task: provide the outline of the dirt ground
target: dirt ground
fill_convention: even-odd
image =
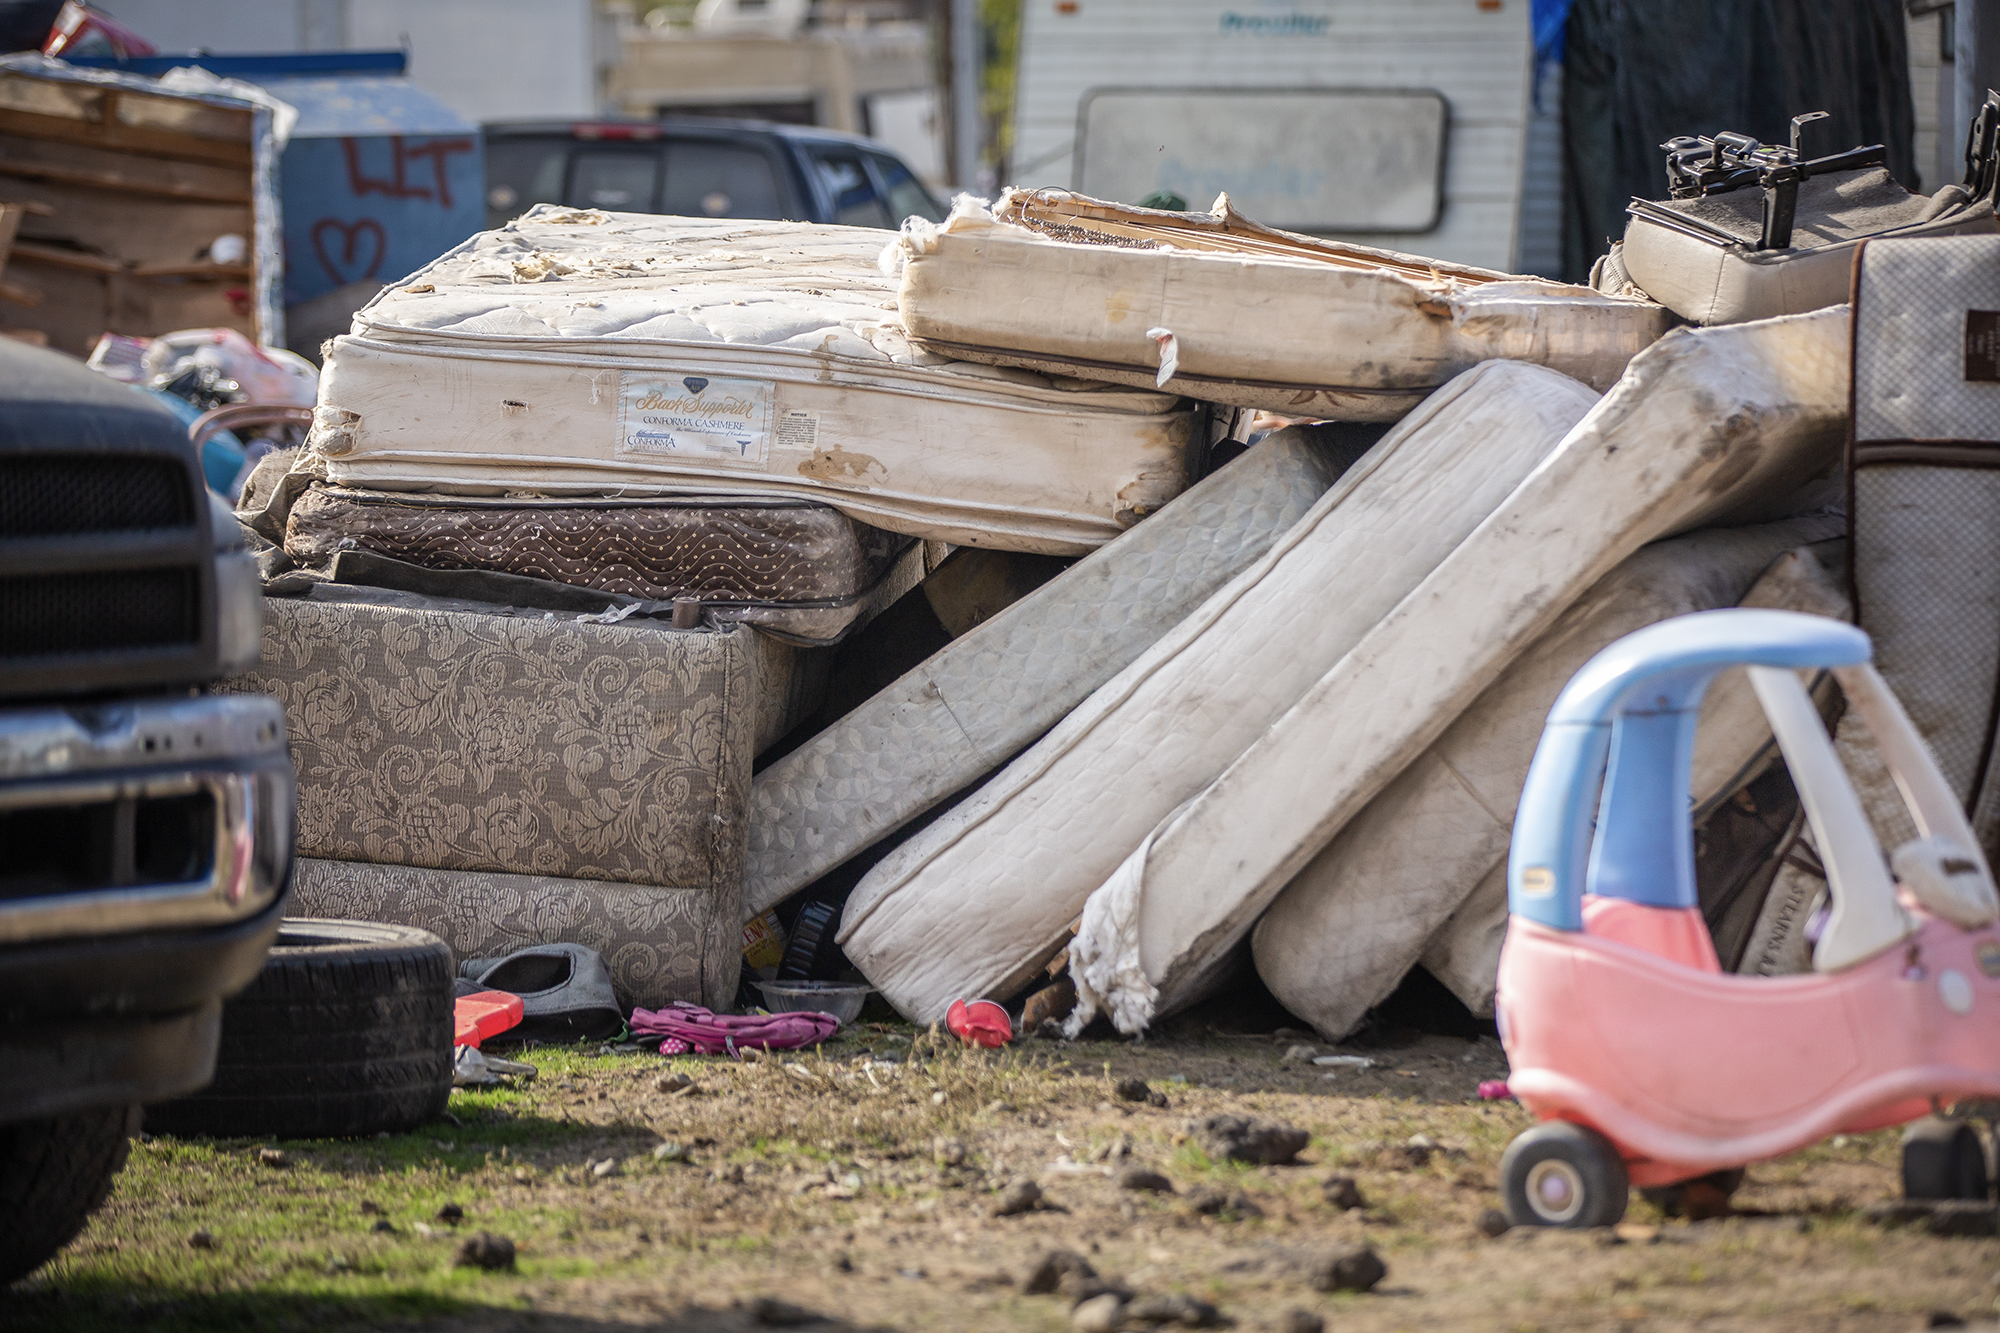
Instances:
[[[1366,1053],[1378,1067],[1333,1072],[1285,1055],[1303,1036],[1187,1030],[1143,1043],[1026,1041],[1000,1052],[965,1049],[901,1025],[866,1024],[817,1052],[750,1062],[543,1047],[528,1054],[541,1076],[513,1090],[455,1093],[452,1122],[396,1138],[286,1143],[273,1163],[263,1142],[153,1139],[137,1144],[110,1201],[62,1258],[0,1299],[0,1326],[23,1329],[420,1327],[585,1333],[637,1326],[712,1331],[772,1326],[1024,1330],[1070,1329],[1070,1300],[1022,1290],[1044,1253],[1065,1247],[1138,1292],[1183,1292],[1212,1303],[1240,1329],[1284,1329],[1293,1309],[1321,1315],[1328,1329],[1909,1329],[1994,1318],[2000,1240],[1946,1239],[1869,1224],[1857,1210],[1896,1191],[1896,1135],[1844,1138],[1751,1170],[1730,1218],[1669,1222],[1639,1197],[1618,1231],[1481,1233],[1501,1150],[1529,1118],[1513,1103],[1479,1101],[1478,1082],[1505,1076],[1498,1043],[1433,1036]],[[1222,1111],[1286,1119],[1313,1134],[1297,1166],[1255,1167],[1209,1161],[1187,1123]],[[1372,1293],[1320,1294],[1308,1279],[1315,1259],[1346,1243],[1372,1246],[1388,1269]],[[457,1246],[480,1230],[507,1236],[518,1247],[515,1272],[454,1267]],[[1045,1209],[995,1217],[1002,1189],[1023,1178],[1039,1182]],[[1111,1173],[1136,1164],[1168,1177],[1172,1194],[1124,1190]],[[1334,1174],[1354,1177],[1366,1206],[1341,1210],[1322,1188]],[[1168,1105],[1120,1101],[1115,1080],[1143,1077]],[[1221,1195],[1221,1212],[1197,1212],[1202,1190]]]

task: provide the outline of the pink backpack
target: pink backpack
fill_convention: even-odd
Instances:
[[[662,1037],[661,1053],[671,1055],[692,1051],[704,1054],[727,1053],[737,1057],[740,1048],[791,1049],[818,1044],[835,1034],[840,1022],[830,1013],[794,1011],[765,1015],[719,1015],[708,1009],[686,1002],[675,1002],[668,1007],[653,1011],[634,1009],[629,1024],[634,1037]]]

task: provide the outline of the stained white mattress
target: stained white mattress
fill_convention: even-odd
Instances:
[[[956,543],[1060,554],[1086,554],[1164,504],[1186,486],[1199,435],[1192,406],[1170,395],[949,360],[910,347],[895,307],[896,282],[876,267],[882,232],[802,223],[709,220],[568,210],[543,205],[500,230],[479,234],[366,305],[328,352],[311,440],[330,481],[354,487],[480,494],[793,494],[823,501],[878,527]]]
[[[1221,197],[1212,214],[1173,213],[1106,203],[1058,190],[1006,191],[992,210],[963,199],[943,225],[911,224],[888,257],[902,263],[899,309],[912,341],[937,354],[1181,392],[1203,400],[1348,421],[1394,421],[1452,376],[1483,360],[1506,358],[1545,364],[1602,391],[1673,321],[1655,302],[1278,231],[1244,219]]]
[[[1549,709],[1574,673],[1599,650],[1631,631],[1676,615],[1742,604],[1827,614],[1831,580],[1808,556],[1779,559],[1790,547],[1839,535],[1845,519],[1824,515],[1752,527],[1708,530],[1645,547],[1597,583],[1319,853],[1270,904],[1251,935],[1257,970],[1276,998],[1330,1039],[1343,1037],[1398,984],[1432,938],[1505,857],[1519,794]],[[1704,697],[1697,734],[1692,785],[1698,802],[1741,786],[1769,739],[1769,728],[1742,671],[1725,672]],[[1490,998],[1494,972],[1488,969],[1482,987]]]
[[[1598,399],[1587,387],[1543,367],[1490,361],[1455,380],[1422,404],[1357,462],[1281,540],[968,799],[895,850],[863,878],[845,908],[840,941],[848,956],[901,1012],[920,1023],[939,1018],[954,997],[1011,992],[1059,947],[1086,898],[1166,813],[1205,786],[1434,568],[1545,459]]]
[[[1310,427],[1279,430],[1169,504],[1163,511],[952,643],[757,776],[753,787],[744,906],[753,917],[894,831],[939,801],[967,787],[1026,747],[1266,550],[1315,504],[1354,456],[1329,443],[1316,444]]]
[[[1801,488],[1839,468],[1847,408],[1847,310],[1839,308],[1810,315],[1672,334],[1647,351],[1538,469],[1214,781],[1157,826],[1091,897],[1069,954],[1082,1014],[1102,1002],[1122,1031],[1141,1031],[1157,1010],[1198,989],[1281,889],[1587,589],[1644,544],[1676,532],[1785,511]]]

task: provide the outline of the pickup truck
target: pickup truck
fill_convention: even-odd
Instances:
[[[124,1162],[144,1104],[203,1087],[216,1065],[222,1001],[257,977],[284,910],[292,862],[296,790],[280,704],[263,696],[209,693],[209,685],[256,662],[262,608],[256,566],[233,515],[210,495],[184,426],[141,394],[58,354],[0,339],[0,1201],[0,1287],[37,1268],[79,1231]]]
[[[941,222],[946,210],[895,154],[880,143],[836,131],[764,122],[686,117],[645,120],[508,122],[485,125],[488,228],[499,228],[538,202],[618,212],[657,213],[696,217],[790,220],[895,229],[910,215]]]

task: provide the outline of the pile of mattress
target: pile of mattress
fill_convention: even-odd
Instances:
[[[813,224],[623,215],[540,206],[504,229],[477,235],[359,310],[353,331],[329,344],[309,447],[323,462],[325,479],[348,488],[474,495],[757,495],[815,499],[875,527],[947,542],[1059,554],[1085,555],[1155,510],[1187,486],[1205,440],[1195,406],[1169,394],[951,360],[912,348],[896,309],[896,282],[877,268],[881,232]]]
[[[1175,391],[1208,401],[1346,421],[1394,421],[1451,377],[1484,360],[1509,359],[1542,363],[1602,392],[1673,320],[1654,302],[1273,230],[1241,217],[1222,196],[1211,213],[1175,213],[1131,207],[1047,189],[1004,192],[992,210],[963,199],[944,224],[910,223],[890,255],[903,268],[898,307],[911,342],[937,355]]]

